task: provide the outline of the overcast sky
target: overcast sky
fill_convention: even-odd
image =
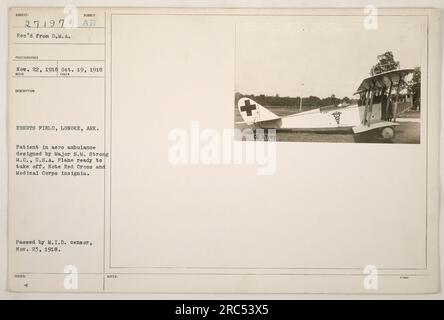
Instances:
[[[346,96],[351,97],[363,79],[369,76],[370,68],[377,63],[376,56],[387,51],[392,51],[396,61],[400,61],[401,68],[411,68],[420,66],[421,60],[421,24],[412,21],[384,20],[379,19],[379,28],[375,30],[365,30],[360,20],[343,17],[345,22],[285,23],[239,23],[236,28],[236,45],[237,59],[236,63],[237,91],[246,94],[265,94],[285,96],[299,96],[301,92],[303,96],[315,95],[321,97],[326,97],[334,94],[338,97]]]

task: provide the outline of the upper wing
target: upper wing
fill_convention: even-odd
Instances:
[[[386,87],[390,87],[390,83],[397,84],[408,74],[411,73],[415,70],[413,69],[402,69],[398,70],[394,70],[383,73],[364,79],[358,88],[355,94],[371,89],[374,89]]]

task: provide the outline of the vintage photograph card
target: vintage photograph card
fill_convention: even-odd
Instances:
[[[403,294],[439,292],[438,216],[439,212],[439,174],[438,167],[441,73],[440,11],[432,9],[386,9],[371,7],[348,9],[223,9],[100,8],[67,6],[63,7],[18,7],[9,9],[8,105],[9,137],[9,290],[18,292],[277,293]]]

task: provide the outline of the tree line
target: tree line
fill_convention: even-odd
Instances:
[[[246,97],[251,99],[264,106],[271,107],[275,106],[286,107],[300,107],[300,97],[290,97],[288,96],[282,97],[277,94],[273,96],[269,95],[262,94],[258,95],[250,94],[244,94],[237,92],[235,96],[236,102],[242,97]],[[316,96],[302,97],[302,106],[306,108],[303,109],[311,108],[315,108],[334,105],[338,105],[342,103],[350,104],[356,101],[347,97],[339,98],[332,94],[331,96],[326,98],[321,98]]]

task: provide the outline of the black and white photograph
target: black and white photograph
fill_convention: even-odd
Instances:
[[[417,21],[399,23],[394,19],[365,20],[344,15],[340,22],[320,19],[316,22],[260,23],[245,23],[236,25],[236,82],[235,105],[235,127],[242,130],[248,128],[255,132],[259,130],[276,129],[276,141],[311,142],[354,142],[416,144],[420,143],[421,91],[422,26]]]

